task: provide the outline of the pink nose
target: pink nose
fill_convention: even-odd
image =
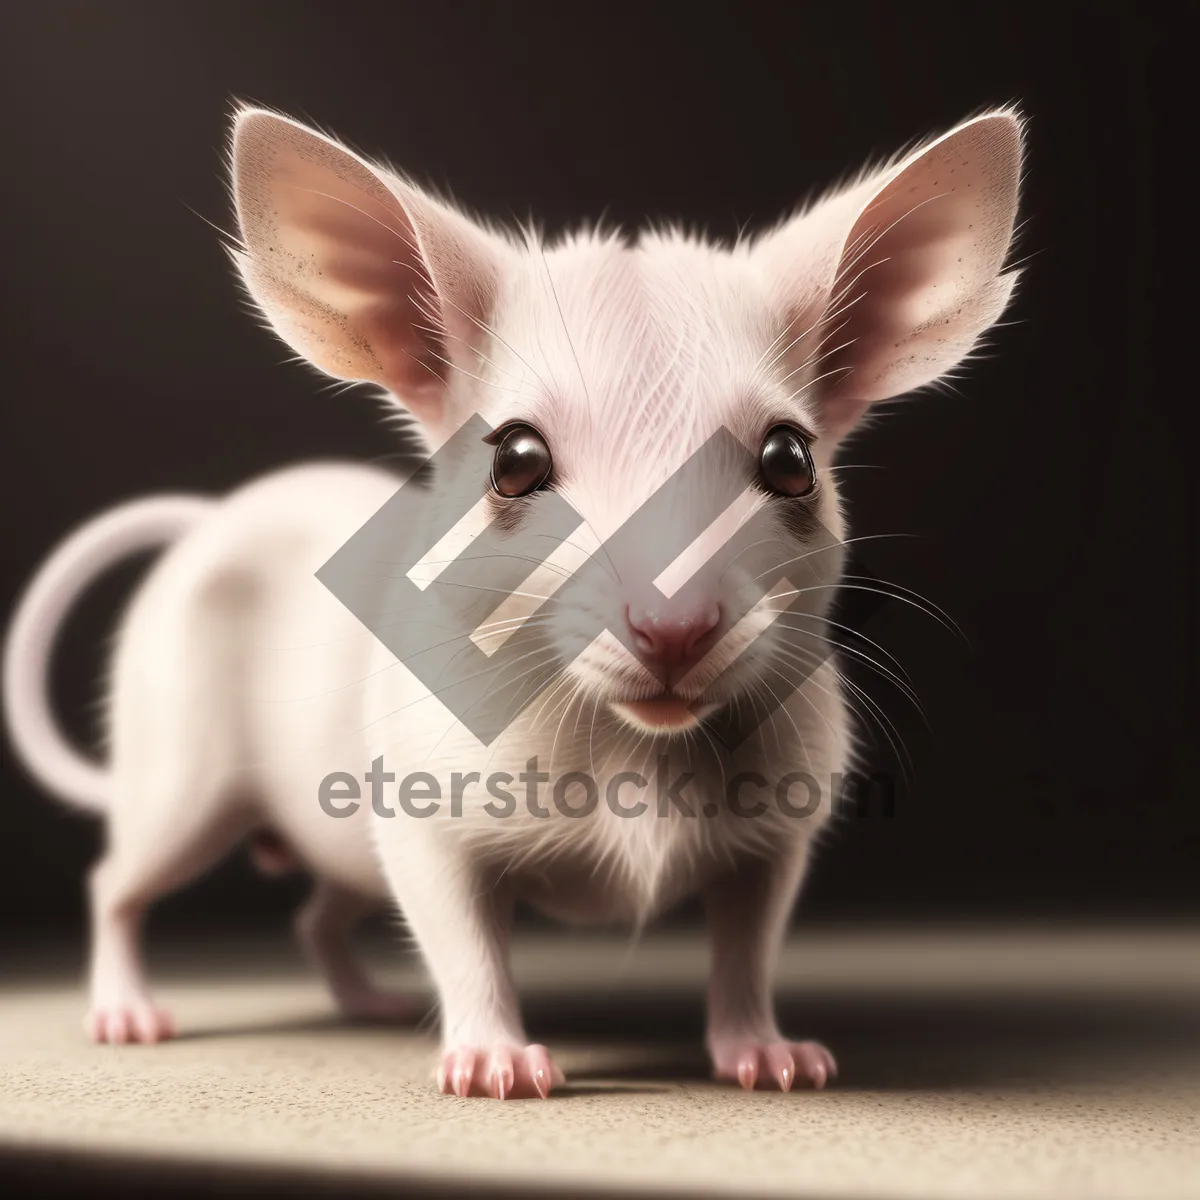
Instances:
[[[720,621],[720,607],[714,603],[704,608],[697,608],[681,613],[630,606],[627,611],[627,618],[637,653],[647,665],[679,674],[697,663],[712,646],[712,634]]]

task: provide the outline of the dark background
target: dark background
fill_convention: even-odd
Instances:
[[[848,448],[844,461],[881,467],[844,473],[856,534],[919,534],[872,543],[871,570],[934,601],[964,627],[969,645],[909,606],[893,603],[873,617],[868,633],[904,663],[926,714],[861,672],[911,755],[912,786],[900,785],[893,813],[846,822],[817,863],[803,908],[811,920],[1196,916],[1200,830],[1188,705],[1195,684],[1194,595],[1184,591],[1195,535],[1184,487],[1190,451],[1179,422],[1193,398],[1168,385],[1155,349],[1157,280],[1181,242],[1157,231],[1158,41],[1166,37],[1146,8],[1067,6],[774,5],[165,3],[3,4],[0,112],[5,160],[0,242],[5,288],[0,494],[5,521],[0,613],[61,535],[105,506],[156,489],[220,491],[282,463],[318,456],[382,457],[393,449],[370,401],[329,393],[245,312],[214,229],[229,224],[223,157],[232,100],[246,98],[312,121],[494,216],[538,214],[552,230],[603,213],[626,225],[654,215],[686,218],[721,234],[777,216],[817,185],[992,104],[1018,101],[1031,120],[1021,253],[1031,257],[1011,321],[953,394],[916,398]],[[93,822],[45,799],[18,773],[6,745],[0,805],[0,933],[81,928],[83,873],[98,844]],[[70,623],[54,673],[64,721],[82,737],[92,736],[105,638],[136,574],[131,567],[105,580]],[[302,885],[257,880],[242,856],[165,906],[159,920],[277,924]],[[877,728],[872,763],[894,771],[896,757]]]

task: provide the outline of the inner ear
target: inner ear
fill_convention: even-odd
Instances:
[[[236,118],[233,147],[233,189],[243,244],[234,256],[245,284],[275,331],[309,362],[336,378],[380,383],[428,424],[440,420],[449,372],[462,356],[477,348],[497,293],[500,250],[496,240],[466,218],[320,134],[273,113],[247,109]]]
[[[830,319],[833,344],[850,343],[844,351],[835,351],[829,365],[837,368],[839,354],[849,369],[833,379],[830,394],[866,402],[894,396],[937,378],[965,354],[979,333],[999,315],[1013,283],[1000,275],[1012,237],[1017,208],[1020,161],[1019,125],[1012,117],[986,118],[963,127],[911,158],[874,196],[849,231],[834,283]]]
[[[798,383],[820,375],[820,403],[825,429],[838,438],[850,430],[869,404],[932,383],[959,364],[1006,308],[1017,274],[1004,271],[1017,213],[1021,155],[1021,124],[1015,115],[1005,112],[974,119],[819,205],[767,241],[786,310],[793,314],[795,336],[810,330],[797,349],[805,358]]]

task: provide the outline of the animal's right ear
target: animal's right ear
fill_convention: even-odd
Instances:
[[[236,114],[232,145],[232,186],[242,245],[232,252],[246,286],[273,329],[299,354],[332,377],[381,383],[432,430],[451,425],[455,414],[446,412],[448,374],[478,347],[496,297],[507,244],[394,175],[373,166],[334,141],[294,121],[264,110],[244,109]]]

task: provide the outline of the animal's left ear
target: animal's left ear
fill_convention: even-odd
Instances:
[[[767,237],[759,247],[775,298],[791,324],[783,343],[811,329],[789,353],[796,386],[823,375],[813,388],[825,432],[837,439],[849,431],[872,401],[894,397],[937,380],[965,359],[983,332],[1000,317],[1011,296],[1018,272],[1004,269],[1016,221],[1022,152],[1022,122],[1016,114],[1004,110],[973,119],[817,206]]]

